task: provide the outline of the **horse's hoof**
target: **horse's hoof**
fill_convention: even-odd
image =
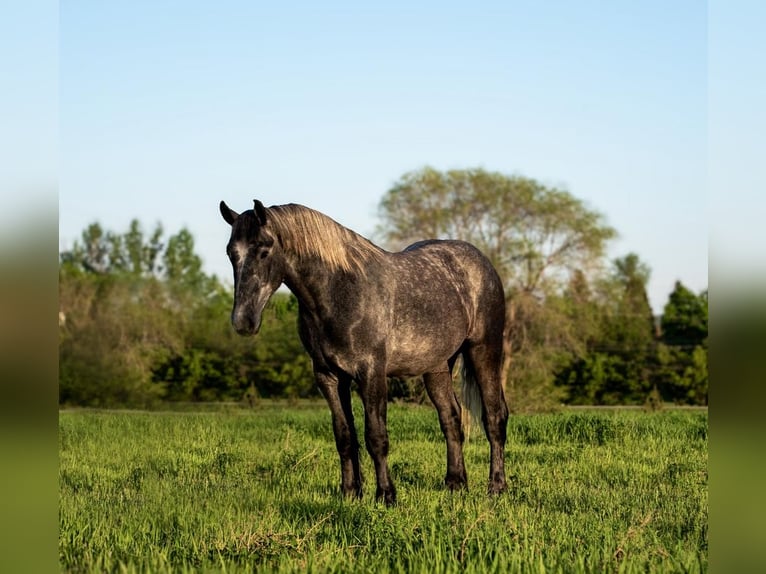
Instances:
[[[445,478],[445,485],[447,489],[451,491],[468,490],[467,480],[463,477],[451,477],[449,476]]]
[[[393,507],[396,503],[396,492],[393,486],[392,486],[387,489],[378,488],[376,492],[376,499],[378,502],[382,501],[388,507]]]
[[[489,485],[488,492],[491,495],[499,495],[507,491],[507,485],[504,480],[502,483],[492,483]]]
[[[349,487],[342,487],[342,493],[344,498],[349,499],[362,499],[363,493],[361,485],[353,485]]]

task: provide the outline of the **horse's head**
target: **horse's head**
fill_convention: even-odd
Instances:
[[[231,225],[231,235],[227,247],[227,253],[233,267],[234,277],[234,304],[231,317],[232,325],[240,335],[251,335],[257,333],[260,328],[263,310],[270,297],[283,281],[283,260],[281,256],[278,243],[269,224],[267,210],[260,201],[254,200],[254,209],[245,211],[240,214],[232,210],[221,200],[220,209],[223,219]]]

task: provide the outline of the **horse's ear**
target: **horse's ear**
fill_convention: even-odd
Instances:
[[[267,219],[266,209],[263,205],[260,200],[254,199],[254,211],[256,215],[261,226],[266,225]]]
[[[224,201],[221,201],[219,205],[220,211],[222,216],[225,221],[231,225],[235,222],[239,215],[238,213],[232,210],[226,205]]]

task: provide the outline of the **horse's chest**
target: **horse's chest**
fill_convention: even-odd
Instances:
[[[350,373],[357,372],[359,364],[369,364],[371,358],[384,352],[384,335],[379,324],[365,316],[346,314],[338,317],[320,318],[312,315],[300,317],[301,340],[317,366],[321,366]]]

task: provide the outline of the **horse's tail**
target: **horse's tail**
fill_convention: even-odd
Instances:
[[[461,393],[463,406],[466,408],[463,412],[462,422],[466,441],[470,438],[471,429],[474,421],[478,422],[482,420],[482,401],[480,392],[473,366],[464,354],[461,363]]]

